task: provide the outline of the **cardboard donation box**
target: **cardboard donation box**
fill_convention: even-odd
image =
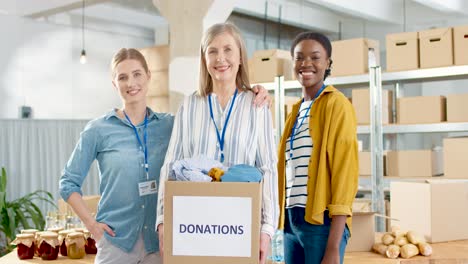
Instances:
[[[468,25],[455,27],[454,26],[453,31],[454,37],[453,35],[454,43],[454,59],[455,65],[468,65]]]
[[[428,68],[449,66],[453,65],[453,32],[452,28],[439,28],[419,32],[420,54],[420,68]]]
[[[346,252],[358,252],[362,251],[366,252],[371,250],[375,240],[375,214],[372,212],[353,212],[352,229],[352,234],[349,240],[346,248]]]
[[[261,50],[255,51],[252,57],[249,61],[249,77],[251,83],[257,83],[274,82],[274,78],[278,76],[284,76],[284,80],[293,80],[294,78],[292,63],[292,58],[290,52],[285,50],[272,49],[270,50]]]
[[[375,52],[376,60],[378,65],[380,64],[379,45],[379,41],[363,38],[357,38],[359,39],[354,39],[335,41],[332,42],[333,58],[332,70],[331,73],[332,77],[339,76],[353,75],[366,74],[368,71],[368,52],[369,48],[373,48]]]
[[[243,264],[257,263],[259,258],[260,225],[261,221],[261,183],[239,183],[189,182],[167,181],[165,186],[164,215],[164,264],[173,264],[199,263],[208,264],[220,264],[224,263]]]
[[[412,230],[420,234],[424,235],[428,242],[432,243],[439,242],[468,239],[468,180],[441,180],[432,180],[409,182],[411,181],[392,181],[390,185],[391,205],[391,217],[400,221],[392,221],[393,224],[398,225],[404,230]]]
[[[468,179],[468,137],[456,137],[452,138],[446,138],[443,140],[444,150],[444,158],[445,176],[449,178],[463,178]]]
[[[397,122],[401,124],[408,124],[431,123],[438,123],[446,120],[446,98],[443,96],[418,96],[414,97],[406,97],[398,98],[397,103]]]
[[[404,33],[390,34],[386,36],[387,60],[387,72],[396,71],[400,71],[418,69],[419,67],[419,49],[418,32],[406,32]]]

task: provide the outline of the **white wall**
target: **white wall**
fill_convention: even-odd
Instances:
[[[121,47],[134,47],[138,48],[154,45],[154,33],[147,36],[138,36],[101,30],[85,29],[86,50],[88,57],[88,63],[84,65],[79,64],[79,57],[81,49],[81,28],[43,22],[11,16],[0,15],[0,34],[2,38],[0,45],[0,118],[15,118],[19,116],[18,110],[21,105],[32,106],[34,118],[45,119],[90,119],[103,114],[111,108],[120,106],[120,100],[111,83],[109,69],[110,61],[114,53]]]

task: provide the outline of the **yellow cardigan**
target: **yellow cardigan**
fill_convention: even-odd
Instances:
[[[329,209],[329,216],[338,215],[348,215],[347,224],[351,232],[352,212],[352,205],[357,191],[358,181],[358,168],[357,123],[354,108],[345,96],[333,86],[327,86],[314,103],[310,111],[309,130],[313,145],[313,149],[308,168],[307,197],[305,212],[305,220],[309,223],[319,225],[323,224],[323,215],[325,210]],[[301,104],[302,100],[294,104],[293,108],[287,119],[279,147],[278,162],[279,195],[280,215],[279,228],[283,230],[285,217],[285,186],[286,182],[285,169],[285,156],[286,142],[289,137]]]

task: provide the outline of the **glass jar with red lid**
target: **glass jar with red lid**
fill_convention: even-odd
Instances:
[[[39,252],[39,243],[41,238],[41,234],[46,232],[48,231],[39,231],[35,233],[35,256],[40,257]]]
[[[56,260],[58,256],[59,249],[58,234],[54,232],[44,232],[40,234],[39,243],[39,248],[38,252],[40,256],[43,260]]]
[[[16,234],[16,239],[10,244],[15,245],[17,245],[17,254],[20,260],[28,259],[32,259],[34,257],[35,249],[35,241],[34,234],[18,234],[17,236]]]
[[[97,251],[96,242],[93,237],[89,230],[85,230],[84,233],[85,238],[87,243],[86,242],[85,248],[86,254],[97,254]]]
[[[21,229],[21,234],[33,234],[34,236],[34,243],[35,241],[34,249],[35,253],[34,251],[35,256],[38,256],[37,249],[38,251],[38,245],[36,237],[37,237],[38,232],[42,232],[37,229],[23,229],[22,231]]]

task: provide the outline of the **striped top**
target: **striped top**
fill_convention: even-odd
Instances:
[[[231,115],[227,125],[224,147],[224,165],[229,166],[240,164],[255,166],[261,170],[263,177],[261,231],[273,236],[277,227],[279,214],[277,176],[277,157],[272,125],[271,113],[267,107],[258,108],[253,105],[254,95],[251,91],[239,92],[233,106]],[[215,127],[210,116],[209,97],[202,97],[196,94],[186,97],[176,116],[171,138],[163,166],[161,170],[156,227],[163,222],[164,183],[167,179],[173,162],[179,160],[200,155],[219,160],[220,152]],[[220,105],[215,94],[212,94],[213,115],[217,126],[221,133],[233,98],[232,95],[224,110]]]
[[[309,115],[310,111],[307,110],[313,101],[305,101],[301,104],[297,119],[297,124],[294,132],[293,151],[292,150],[293,156],[290,160],[290,143],[291,137],[288,137],[286,144],[286,159],[288,166],[292,166],[292,176],[286,168],[286,208],[301,207],[306,208],[307,192],[308,170],[308,165],[313,147],[312,139],[309,132]]]

